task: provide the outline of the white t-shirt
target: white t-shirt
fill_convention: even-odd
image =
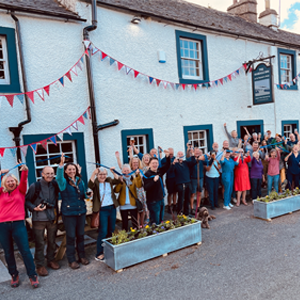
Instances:
[[[102,203],[101,207],[113,205],[113,200],[111,195],[112,191],[111,192],[111,187],[110,183],[106,182],[102,183],[99,183],[99,189],[100,197],[100,201],[102,201]]]

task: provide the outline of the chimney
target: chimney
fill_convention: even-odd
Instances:
[[[257,22],[257,1],[255,0],[233,0],[233,4],[232,5],[228,7],[227,12],[231,14],[239,16],[249,21],[253,22]]]
[[[259,23],[272,29],[277,31],[278,27],[277,12],[273,9],[270,8],[270,0],[265,0],[265,11],[262,12],[259,16]]]
[[[57,2],[58,2],[60,6],[62,6],[67,10],[72,12],[77,13],[76,8],[76,6],[77,0],[57,0]]]

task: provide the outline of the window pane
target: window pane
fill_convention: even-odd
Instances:
[[[191,140],[192,139],[192,135],[191,132],[188,132],[188,140]]]
[[[48,149],[49,153],[60,153],[60,148],[58,143],[57,145],[50,143],[52,144],[48,144]]]
[[[0,61],[0,69],[3,70],[4,70],[4,62],[2,61]]]
[[[60,157],[54,158],[56,159],[50,159],[57,156],[58,155],[49,155],[50,160],[50,164],[59,164],[60,162]],[[66,157],[65,159],[65,163],[69,162],[68,160],[70,159]],[[70,155],[68,154],[67,156],[69,157]]]
[[[189,57],[189,51],[185,49],[184,52],[184,57]]]
[[[0,59],[3,59],[3,52],[4,51],[0,50]]]
[[[141,153],[145,153],[144,147],[142,146],[140,146],[140,151]]]
[[[64,143],[60,146],[62,146],[62,152],[71,152],[72,150],[72,143]]]
[[[194,51],[192,50],[190,50],[190,58],[195,58],[194,55]]]
[[[188,41],[184,40],[184,48],[188,48]]]
[[[0,71],[0,79],[5,79],[5,76],[4,71]]]
[[[193,140],[197,140],[198,138],[198,132],[194,132],[193,135]]]
[[[37,152],[36,153],[37,155],[42,154],[47,154],[47,152],[42,145],[39,144],[37,147]]]
[[[47,160],[45,161],[41,161],[48,158],[46,157],[48,156],[39,156],[41,157],[37,157],[36,160],[36,165],[39,166],[43,166],[48,165],[48,161]]]
[[[143,144],[143,137],[139,137],[139,144]]]

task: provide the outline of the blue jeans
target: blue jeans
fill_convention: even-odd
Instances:
[[[212,178],[207,176],[206,179],[206,186],[209,194],[209,198],[212,209],[213,208],[216,206],[218,206],[218,193],[219,181],[219,177]]]
[[[5,259],[7,263],[10,275],[16,275],[18,274],[14,253],[13,239],[15,241],[22,256],[27,272],[27,274],[30,278],[37,275],[35,271],[35,266],[32,254],[31,254],[28,241],[28,237],[26,227],[24,221],[14,221],[16,222],[8,223],[4,222],[0,224],[0,242],[4,250],[5,255]]]
[[[150,224],[156,223],[154,224],[159,224],[163,221],[164,215],[164,211],[165,207],[164,203],[164,199],[162,199],[162,200],[154,202],[147,202],[148,209],[150,214]]]
[[[278,186],[279,178],[279,174],[277,175],[272,176],[268,175],[267,183],[268,187],[268,193],[269,195],[272,190],[272,185],[274,181],[274,187],[276,192],[278,193]]]
[[[66,235],[66,252],[67,258],[69,263],[76,261],[75,254],[75,239],[76,241],[76,246],[78,257],[79,259],[84,258],[85,258],[84,241],[84,231],[86,214],[81,214],[83,215],[75,216],[66,216],[62,215],[63,221],[65,227]]]
[[[100,256],[99,255],[103,254],[102,239],[111,237],[115,229],[116,217],[116,209],[113,204],[109,206],[105,206],[101,208],[99,215],[99,229],[97,241],[97,252],[96,257]]]
[[[261,191],[262,179],[260,178],[252,178],[250,179],[251,183],[251,194],[252,200],[254,200],[258,198],[256,197],[261,197]],[[278,185],[277,186],[278,188]],[[271,187],[272,189],[272,186]]]

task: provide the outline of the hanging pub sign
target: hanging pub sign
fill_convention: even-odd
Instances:
[[[272,78],[272,68],[271,63],[269,67],[265,64],[261,62],[255,69],[252,73],[252,77],[253,97],[253,105],[269,103],[273,102]]]

